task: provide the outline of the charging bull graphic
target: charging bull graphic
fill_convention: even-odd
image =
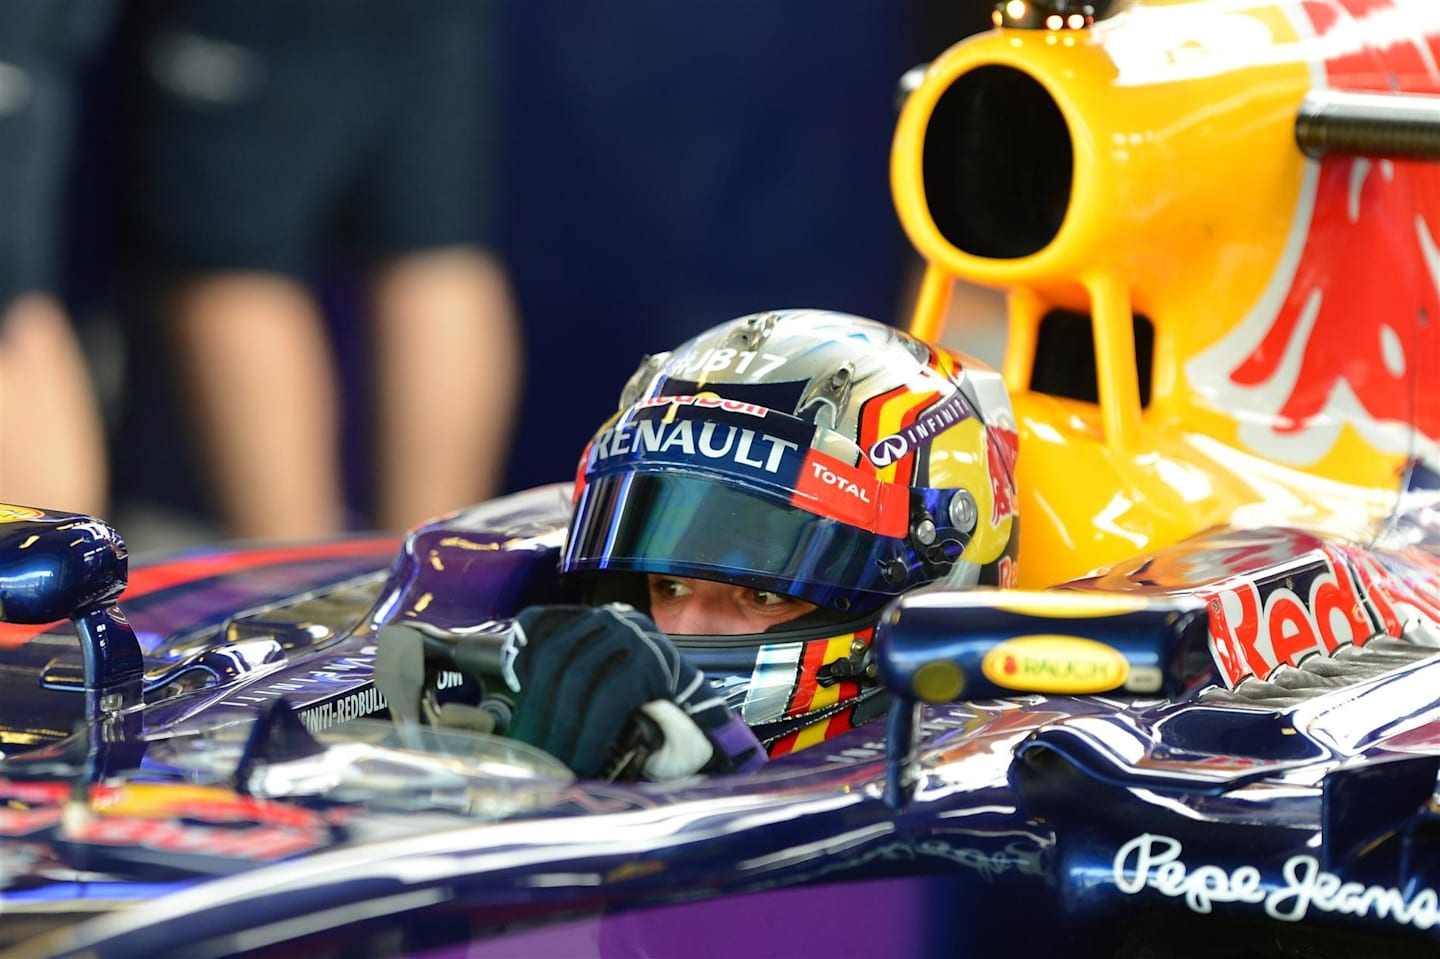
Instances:
[[[1263,414],[1240,427],[1244,444],[1295,465],[1310,465],[1331,451],[1341,429],[1349,425],[1381,452],[1435,457],[1440,430],[1440,395],[1433,389],[1416,389],[1416,382],[1433,384],[1440,369],[1440,257],[1434,233],[1440,217],[1439,172],[1429,163],[1339,156],[1321,161],[1309,174],[1283,259],[1264,294],[1236,330],[1190,364],[1196,380],[1212,380],[1211,370],[1222,373],[1227,395],[1215,397],[1221,405]],[[1316,3],[1302,6],[1319,49],[1334,52],[1317,67],[1316,84],[1338,89],[1434,94],[1440,91],[1440,40],[1434,35],[1386,35],[1398,12],[1413,19],[1426,0],[1344,0],[1334,7]],[[1345,41],[1357,37],[1375,38],[1370,46]]]
[[[1416,145],[1440,120],[1440,4],[1427,0],[1133,0],[1094,24],[1020,16],[1031,5],[997,7],[997,31],[958,45],[933,62],[902,108],[892,147],[891,180],[898,216],[927,267],[911,326],[920,336],[939,336],[955,279],[1007,290],[1009,329],[1003,372],[1019,425],[1020,585],[1046,586],[1215,526],[1284,521],[1360,538],[1374,536],[1395,507],[1408,464],[1440,461],[1440,166]],[[1334,116],[1308,113],[1347,95],[1346,108],[1363,109],[1364,136],[1341,143],[1304,141],[1301,121],[1333,133]],[[1404,108],[1431,112],[1409,128],[1397,118]],[[1093,535],[1072,536],[1076,522],[1094,529]]]

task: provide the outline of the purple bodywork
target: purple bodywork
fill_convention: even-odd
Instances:
[[[1210,534],[1075,582],[1048,599],[1073,606],[1060,616],[987,591],[928,591],[897,602],[876,634],[881,679],[892,699],[889,717],[777,760],[752,775],[631,785],[573,781],[538,767],[473,763],[459,774],[406,753],[407,773],[370,765],[344,789],[255,798],[213,730],[269,728],[280,700],[310,733],[341,733],[387,711],[372,681],[380,627],[405,621],[448,632],[511,616],[524,603],[566,598],[553,564],[570,501],[559,485],[497,501],[414,530],[393,559],[376,545],[264,565],[206,578],[136,570],[133,583],[165,584],[121,602],[144,651],[145,701],[109,750],[90,751],[90,819],[44,814],[49,778],[21,753],[3,765],[12,810],[26,805],[34,821],[0,817],[7,885],[0,898],[10,916],[56,914],[56,904],[142,902],[14,947],[17,955],[343,955],[361,947],[389,955],[852,955],[1027,954],[1062,948],[1071,954],[1200,955],[1199,945],[1271,939],[1300,954],[1320,940],[1399,956],[1433,949],[1440,920],[1440,858],[1429,856],[1440,767],[1440,658],[1423,604],[1436,595],[1440,557],[1422,528],[1364,549],[1285,529]],[[1062,628],[1122,655],[1140,691],[1121,688],[1101,695],[1043,695],[1003,686],[985,658],[1021,636],[1058,631]],[[235,798],[116,836],[95,797],[179,779]],[[310,827],[311,847],[273,857],[179,855],[186,831],[249,809],[257,836]],[[1273,607],[1280,590],[1307,599],[1319,649],[1296,639],[1256,644],[1236,614],[1252,596]],[[54,655],[75,652],[76,626],[50,628],[7,651],[14,669],[64,676]],[[332,744],[323,755],[261,757],[300,783],[348,747]],[[83,716],[84,685],[57,683],[24,692]],[[937,669],[963,678],[963,702],[923,701]],[[1422,497],[1416,523],[1428,523],[1433,498]],[[1347,589],[1345,611],[1324,604]]]

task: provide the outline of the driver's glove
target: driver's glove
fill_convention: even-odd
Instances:
[[[732,713],[702,674],[644,614],[620,603],[600,607],[557,605],[530,607],[519,613],[504,652],[503,679],[517,695],[515,713],[506,735],[543,749],[566,764],[581,778],[594,778],[614,762],[636,713],[647,716],[662,732],[664,743],[645,760],[642,773],[650,779],[670,779],[695,773],[749,770],[766,762],[766,753],[748,727]]]

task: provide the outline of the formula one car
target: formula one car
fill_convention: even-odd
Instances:
[[[1066,954],[1115,956],[1432,955],[1440,927],[1440,349],[1436,155],[1440,117],[1440,14],[1428,0],[1135,0],[1097,20],[1080,4],[1010,0],[996,9],[996,30],[952,47],[909,93],[897,127],[891,174],[900,221],[929,264],[912,328],[938,341],[949,288],[958,277],[1011,291],[1005,371],[1019,432],[1019,589],[922,588],[888,606],[870,652],[889,705],[866,725],[775,758],[756,774],[631,783],[579,780],[543,753],[483,733],[491,635],[523,606],[572,598],[556,571],[572,494],[562,483],[484,503],[394,537],[190,553],[130,570],[120,536],[95,518],[16,506],[0,514],[0,794],[0,932],[12,955],[777,955]],[[735,688],[766,662],[767,650],[689,649],[721,689]],[[417,719],[464,711],[472,732]]]

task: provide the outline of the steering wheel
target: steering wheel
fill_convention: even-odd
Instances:
[[[387,623],[378,630],[374,681],[388,703],[392,719],[398,724],[427,725],[503,735],[515,709],[515,700],[504,679],[506,647],[513,628],[511,621],[498,619],[461,630],[447,630],[428,623]],[[630,718],[611,757],[606,762],[598,778],[605,781],[634,782],[640,779],[647,760],[665,744],[660,726],[639,711]],[[482,690],[479,704],[440,701],[435,677],[445,670],[457,671],[473,679]]]

